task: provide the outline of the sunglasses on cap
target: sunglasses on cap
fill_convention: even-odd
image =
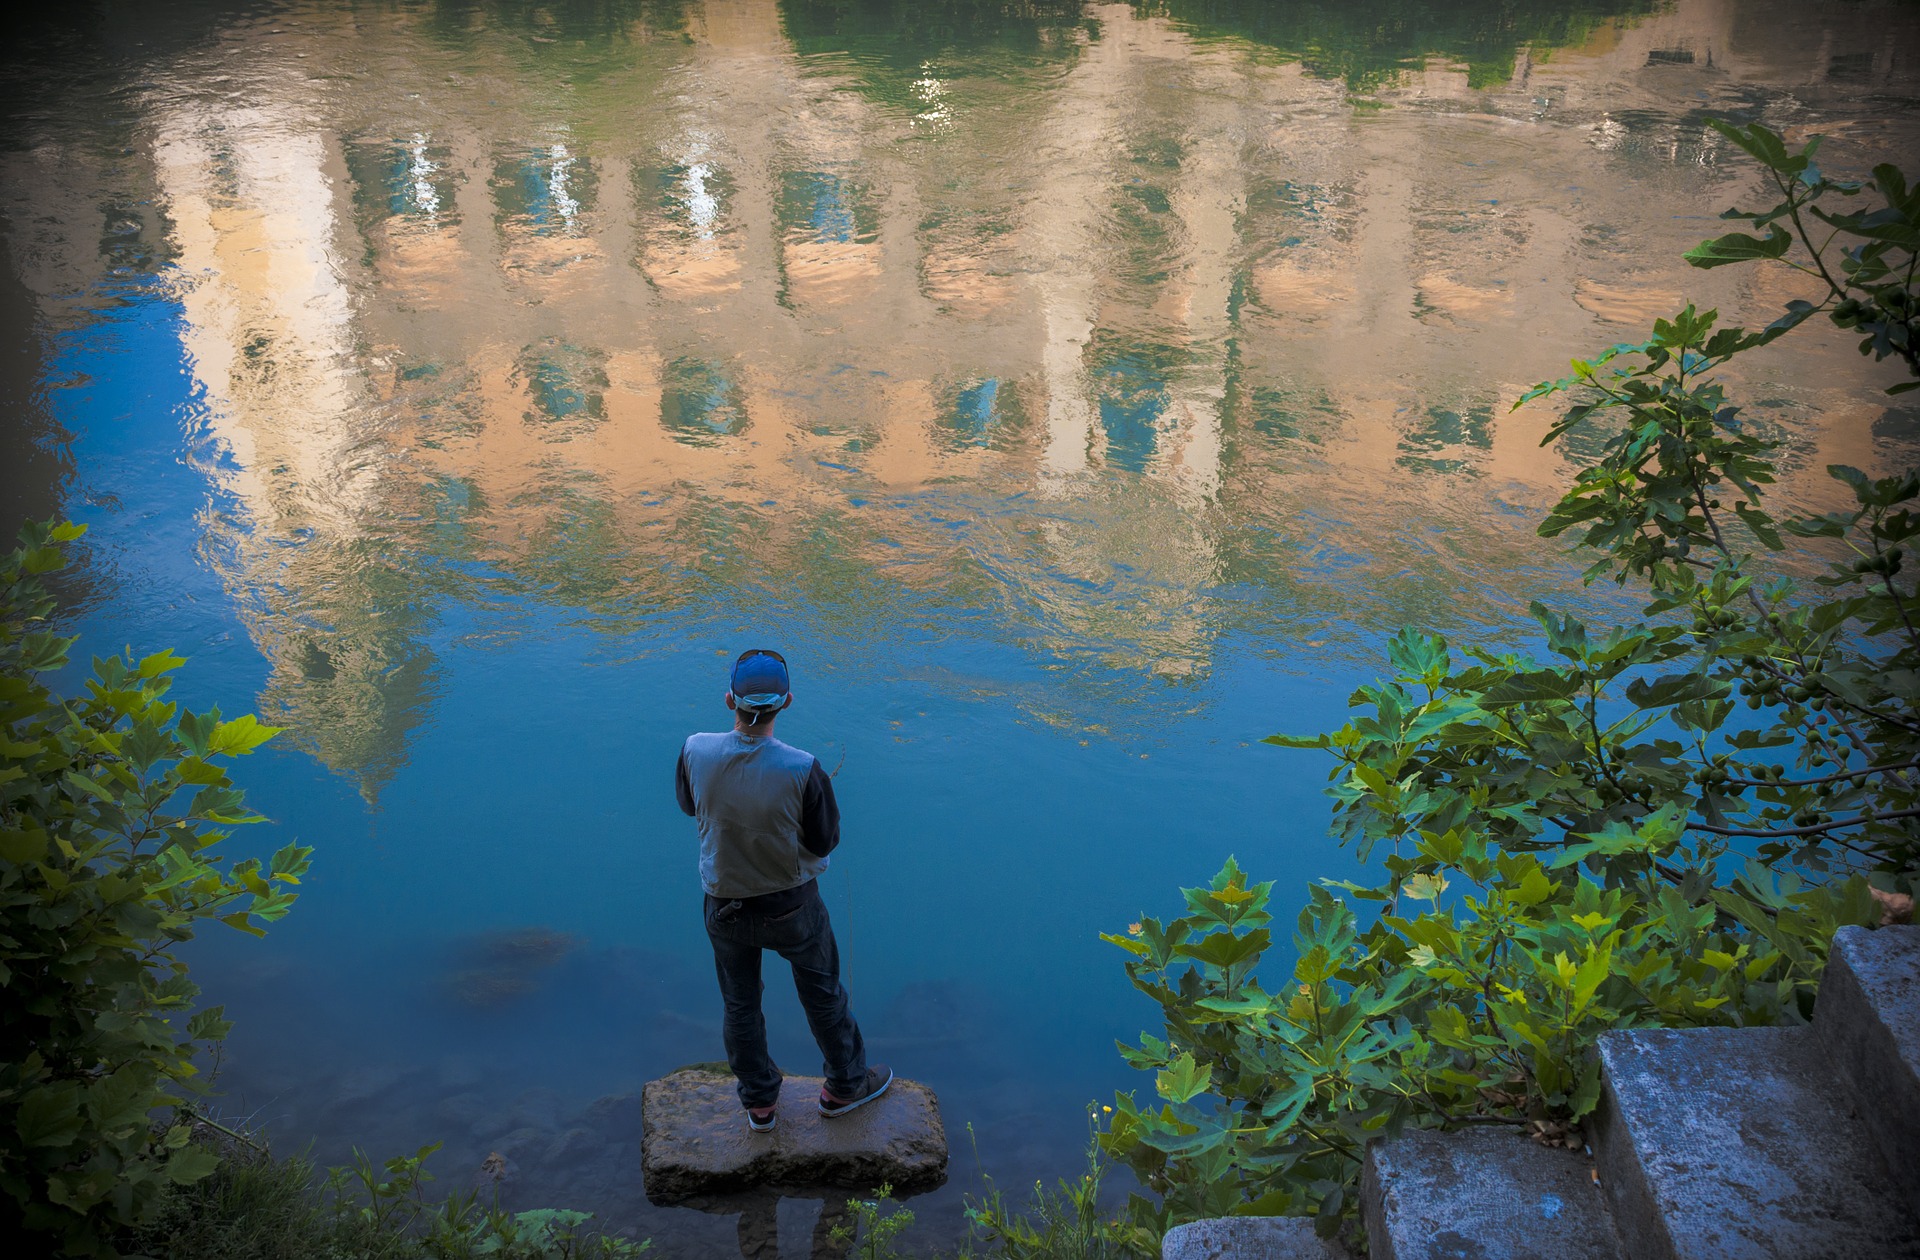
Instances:
[[[730,691],[741,705],[753,709],[766,709],[783,705],[790,683],[786,659],[779,653],[770,649],[750,649],[737,657],[730,675]],[[770,661],[778,666],[778,686],[765,689],[744,690],[741,676],[741,670],[760,660]],[[760,666],[761,678],[749,678],[746,687],[758,683],[763,687],[775,681],[764,675],[772,671]]]

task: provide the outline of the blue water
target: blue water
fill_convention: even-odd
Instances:
[[[1275,888],[1283,928],[1310,882],[1356,871],[1326,834],[1325,759],[1256,741],[1335,726],[1401,623],[1525,646],[1530,598],[1626,616],[1631,596],[1577,585],[1583,561],[1531,536],[1571,467],[1533,449],[1541,416],[1507,416],[1518,389],[1634,329],[1638,305],[1685,289],[1752,319],[1780,297],[1677,264],[1741,177],[1697,139],[1700,84],[1648,52],[1713,40],[1732,69],[1708,103],[1765,113],[1812,73],[1791,58],[1882,38],[1885,14],[1817,5],[1765,48],[1699,5],[1593,20],[1536,80],[1440,23],[1427,50],[1471,65],[1413,88],[1403,49],[1362,47],[1361,69],[1297,69],[1270,17],[1169,20],[1122,6],[1017,21],[990,5],[930,34],[886,8],[852,19],[815,5],[700,5],[576,26],[507,8],[450,28],[408,8],[343,25],[326,5],[206,10],[156,46],[28,49],[41,94],[14,108],[1,227],[28,296],[7,335],[39,350],[24,435],[71,460],[54,493],[87,526],[66,614],[87,653],[172,646],[189,658],[176,697],[290,725],[241,769],[252,803],[274,820],[229,842],[235,857],[296,840],[316,849],[298,906],[262,940],[211,934],[187,950],[202,986],[238,1023],[218,1068],[224,1108],[325,1161],[446,1142],[434,1165],[456,1187],[495,1149],[513,1159],[510,1203],[579,1205],[679,1256],[740,1255],[732,1214],[646,1205],[629,1094],[676,1065],[720,1058],[718,1004],[699,915],[693,826],[672,803],[672,761],[687,732],[724,727],[725,664],[745,645],[775,644],[793,662],[796,699],[779,732],[836,770],[846,838],[823,885],[872,1054],[937,1090],[956,1155],[950,1186],[915,1203],[926,1248],[956,1237],[962,1195],[1079,1171],[1089,1104],[1140,1087],[1113,1049],[1155,1022],[1098,933],[1170,913],[1230,855]],[[1740,382],[1801,455],[1782,496],[1818,504],[1811,466],[1835,451],[1862,462],[1908,449],[1914,428],[1844,341],[1812,331]],[[1852,126],[1840,163],[1911,143],[1911,83],[1882,68],[1874,88],[1804,90],[1801,108]],[[767,995],[775,1056],[796,1074],[818,1070],[797,1003],[775,974]],[[803,1255],[813,1204],[782,1206],[783,1255]],[[1126,46],[1138,77],[1101,96],[1102,51]],[[1099,142],[1072,129],[1105,108]]]

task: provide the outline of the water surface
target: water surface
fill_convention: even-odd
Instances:
[[[847,836],[825,886],[874,1055],[939,1090],[955,1145],[955,1183],[917,1204],[923,1246],[955,1236],[961,1193],[1075,1170],[1089,1103],[1136,1084],[1112,1049],[1153,1019],[1096,933],[1160,912],[1231,853],[1295,904],[1306,881],[1351,869],[1325,834],[1322,761],[1256,745],[1263,734],[1331,725],[1401,623],[1524,644],[1533,597],[1617,615],[1630,607],[1531,532],[1574,465],[1537,445],[1547,415],[1507,410],[1524,387],[1692,300],[1756,322],[1798,293],[1778,272],[1691,272],[1677,257],[1758,183],[1703,121],[1718,114],[1829,137],[1834,169],[1913,158],[1917,22],[1907,6],[1749,0],[1496,4],[665,2],[171,5],[41,18],[12,43],[0,164],[8,514],[60,510],[91,525],[72,622],[94,650],[171,645],[192,657],[183,698],[257,710],[290,733],[245,767],[272,834],[317,846],[303,900],[264,942],[214,936],[194,946],[194,965],[239,1023],[220,1071],[230,1106],[325,1159],[447,1142],[435,1165],[457,1185],[494,1149],[516,1163],[508,1201],[590,1207],[678,1256],[739,1255],[733,1216],[644,1206],[631,1091],[676,1064],[718,1058],[718,1004],[699,918],[692,825],[673,808],[670,764],[687,731],[720,728],[726,662],[743,646],[777,644],[794,663],[797,700],[780,733],[837,768]],[[1894,378],[1814,328],[1754,358],[1737,385],[1755,423],[1790,441],[1783,501],[1826,504],[1822,465],[1903,459],[1920,425],[1878,392]],[[776,982],[768,993],[776,1053],[793,1072],[818,1070],[795,1000]],[[817,1206],[780,1205],[786,1256],[805,1255]]]

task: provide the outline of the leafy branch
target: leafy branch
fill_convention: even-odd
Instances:
[[[214,921],[257,935],[289,911],[311,850],[290,844],[268,858],[225,863],[217,850],[236,827],[258,822],[223,763],[253,751],[278,732],[252,718],[188,712],[164,698],[182,659],[172,653],[97,659],[80,697],[59,698],[43,679],[66,665],[74,640],[48,630],[57,609],[44,579],[65,565],[65,547],[84,533],[78,526],[31,525],[0,565],[0,977],[9,999],[0,1015],[0,1204],[11,1233],[31,1233],[69,1255],[111,1255],[115,1234],[148,1222],[169,1190],[205,1179],[219,1163],[216,1155],[189,1142],[196,1115],[187,1102],[201,1089],[197,1056],[230,1028],[219,1006],[195,1009],[198,992],[172,951]]]

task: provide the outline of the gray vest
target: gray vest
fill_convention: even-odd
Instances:
[[[816,758],[771,737],[748,737],[732,732],[694,734],[687,739],[683,751],[701,841],[700,874],[706,893],[729,899],[757,896],[798,886],[828,869],[828,859],[810,854],[800,843],[802,810],[806,785]]]

